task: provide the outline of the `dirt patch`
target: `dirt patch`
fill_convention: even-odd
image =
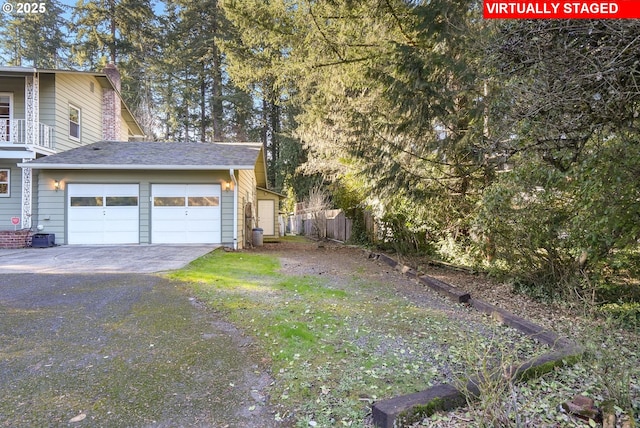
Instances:
[[[442,298],[429,289],[385,264],[377,261],[369,260],[361,248],[343,245],[331,242],[314,244],[284,241],[276,243],[267,243],[262,247],[250,251],[269,253],[279,256],[282,267],[282,272],[291,275],[314,275],[327,277],[337,287],[344,287],[351,283],[354,276],[365,280],[383,282],[393,288],[394,292],[402,294],[413,301],[427,303],[445,310],[455,306],[451,301]],[[565,326],[576,314],[559,307],[536,301],[523,295],[514,293],[511,286],[493,280],[482,274],[475,274],[432,266],[425,266],[418,273],[429,275],[485,301],[531,321],[554,330]],[[404,260],[400,260],[412,267],[418,265],[419,260]]]
[[[364,283],[368,282],[383,283],[387,285],[390,292],[404,296],[414,302],[431,306],[440,310],[452,310],[454,305],[423,286],[403,275],[398,271],[380,262],[369,260],[362,249],[331,242],[323,243],[301,243],[282,242],[278,243],[268,243],[252,252],[261,252],[274,254],[279,258],[282,272],[288,275],[305,275],[322,277],[328,280],[331,286],[340,289],[348,289],[356,279]]]
[[[449,335],[450,344],[465,342],[477,337],[484,337],[488,342],[503,341],[514,344],[527,341],[523,335],[514,329],[502,328],[497,329],[493,320],[466,305],[458,304],[442,296],[384,263],[368,258],[366,252],[359,248],[332,243],[303,243],[283,241],[279,243],[268,243],[252,252],[272,254],[280,259],[282,273],[289,275],[320,277],[327,282],[325,286],[367,296],[383,305],[391,301],[401,301],[406,309],[416,308],[428,317],[442,317],[438,335]],[[411,348],[415,353],[405,355],[399,360],[401,364],[412,364],[417,357],[427,370],[432,369],[438,373],[433,382],[451,382],[464,367],[461,362],[466,358],[451,354],[459,351],[447,345],[443,346],[432,333],[423,334],[419,331],[429,321],[423,318],[406,331],[372,331],[370,335],[358,335],[353,342],[359,348],[368,350],[373,356],[382,355],[389,352]],[[437,272],[440,279],[462,289],[477,278],[471,275],[467,278],[462,274],[454,272],[449,275],[444,272]],[[529,358],[529,352],[542,353],[547,346],[532,343],[517,351],[524,358]],[[357,331],[367,330],[367,325],[353,325],[358,322],[357,316],[349,319],[350,327]],[[383,325],[387,314],[380,312],[377,323]]]
[[[570,335],[571,332],[569,328],[576,318],[580,316],[576,311],[566,306],[562,307],[555,304],[539,301],[522,294],[516,293],[511,285],[497,281],[480,272],[475,274],[434,266],[426,266],[421,269],[419,273],[428,275],[468,292],[473,297],[484,301],[561,334]],[[416,261],[408,260],[404,262],[411,265],[419,265]]]

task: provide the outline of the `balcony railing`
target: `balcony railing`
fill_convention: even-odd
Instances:
[[[14,144],[29,145],[33,145],[32,142],[27,141],[27,121],[24,119],[0,119],[0,143],[5,142],[9,142]],[[38,137],[35,146],[49,149],[53,149],[53,128],[42,123],[38,123]]]

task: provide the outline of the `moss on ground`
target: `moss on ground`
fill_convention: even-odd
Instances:
[[[347,271],[335,261],[341,259],[339,254],[327,262],[331,250],[316,250],[321,252],[308,256],[317,263],[299,275],[282,274],[274,256],[265,258],[265,254],[216,252],[170,276],[191,283],[198,297],[208,306],[224,314],[229,321],[255,336],[271,363],[271,370],[276,381],[271,391],[272,402],[277,405],[277,418],[301,426],[314,422],[319,426],[365,426],[371,405],[376,400],[423,390],[435,384],[451,382],[455,374],[464,371],[465,336],[471,330],[488,341],[504,340],[515,350],[528,357],[536,352],[538,345],[511,329],[500,326],[462,306],[455,305],[433,296],[423,301],[415,301],[404,296],[383,280],[372,280],[364,274],[367,260],[363,258],[359,270]],[[227,279],[223,272],[231,271],[233,277]],[[289,252],[286,258],[298,260]],[[330,272],[335,268],[338,273],[333,276]]]
[[[250,386],[245,385],[247,374],[256,370],[251,347],[240,348],[232,336],[214,326],[215,319],[210,312],[195,308],[182,285],[159,278],[146,276],[113,276],[97,278],[87,276],[82,287],[70,287],[60,291],[57,296],[68,301],[64,308],[49,306],[43,302],[34,307],[19,307],[26,302],[4,303],[0,308],[0,372],[3,387],[0,393],[0,426],[66,426],[72,418],[83,414],[84,419],[73,426],[216,426],[243,424],[245,419],[240,413],[256,403],[250,398]],[[79,294],[84,294],[93,287],[96,294],[109,294],[114,296],[105,307],[90,306],[86,299],[77,300]],[[143,288],[145,293],[133,293],[136,288]],[[104,308],[105,317],[96,315]]]

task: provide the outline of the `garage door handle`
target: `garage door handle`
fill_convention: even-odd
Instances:
[[[185,211],[185,216],[187,216],[188,215],[188,211]]]

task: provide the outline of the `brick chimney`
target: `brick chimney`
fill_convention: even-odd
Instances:
[[[110,141],[117,141],[121,139],[121,103],[119,95],[121,88],[121,80],[119,71],[114,64],[111,63],[106,65],[103,71],[106,75],[115,89],[111,88],[103,88],[102,97],[102,139]]]

